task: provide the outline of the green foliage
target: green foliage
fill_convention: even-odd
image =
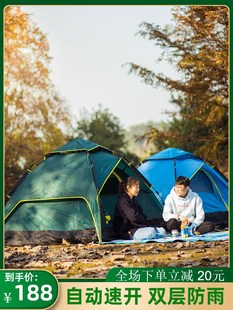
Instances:
[[[184,6],[176,8],[173,12],[175,27],[166,27],[162,29],[158,26],[144,22],[139,33],[143,37],[152,41],[163,49],[161,57],[176,67],[180,77],[178,81],[159,73],[155,73],[151,70],[132,63],[130,65],[130,71],[140,76],[145,83],[154,87],[163,86],[171,92],[172,98],[172,103],[178,107],[178,113],[174,114],[168,130],[160,130],[153,128],[147,133],[147,138],[155,143],[159,150],[165,147],[178,147],[194,153],[216,165],[227,175],[228,171],[228,119],[229,99],[228,86],[229,65],[228,61],[229,43],[229,15],[228,8],[224,6]]]
[[[125,145],[124,138],[124,131],[120,123],[119,118],[110,113],[108,109],[104,108],[100,104],[96,109],[89,113],[85,108],[81,111],[81,115],[80,120],[77,121],[77,129],[75,129],[72,139],[77,138],[81,138],[86,139],[104,146],[117,151],[122,151]]]
[[[26,168],[50,151],[66,142],[66,138],[63,132],[64,128],[69,125],[69,112],[54,87],[49,76],[49,65],[50,61],[49,52],[49,47],[46,36],[40,30],[30,19],[28,15],[17,6],[7,6],[4,11],[4,115],[5,145],[5,191],[8,193]]]

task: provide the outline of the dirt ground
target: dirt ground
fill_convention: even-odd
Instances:
[[[108,271],[114,267],[228,267],[229,261],[229,241],[224,241],[206,242],[200,241],[191,243],[187,241],[185,242],[159,243],[133,244],[128,245],[116,244],[75,244],[69,244],[65,242],[62,245],[44,246],[5,247],[5,269],[44,269],[50,271],[58,278],[104,279]]]

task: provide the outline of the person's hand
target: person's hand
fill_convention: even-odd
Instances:
[[[188,218],[185,217],[181,215],[179,215],[179,219],[181,220],[182,224],[189,225],[189,221]]]
[[[182,220],[182,224],[187,225],[189,225],[189,220],[186,218],[185,218]]]

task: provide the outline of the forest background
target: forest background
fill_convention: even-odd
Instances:
[[[108,109],[100,104],[96,104],[96,108],[89,111],[83,106],[81,116],[75,120],[66,102],[62,97],[50,77],[50,65],[51,61],[48,38],[33,21],[31,17],[18,6],[7,6],[4,12],[4,102],[5,164],[5,193],[8,194],[24,172],[35,162],[51,151],[71,140],[77,138],[87,139],[120,152],[137,166],[142,160],[150,155],[169,147],[176,147],[193,153],[215,166],[228,178],[228,166],[229,80],[229,12],[226,6],[188,6],[176,7],[173,11],[175,26],[162,27],[145,21],[140,25],[138,34],[146,40],[151,40],[155,46],[160,46],[163,51],[159,60],[164,60],[171,64],[179,74],[179,79],[173,79],[159,72],[155,72],[136,63],[127,63],[129,73],[138,76],[148,87],[163,88],[169,91],[171,95],[171,103],[176,108],[172,111],[166,111],[170,116],[170,121],[157,123],[138,124],[125,130],[121,124],[121,120]]]

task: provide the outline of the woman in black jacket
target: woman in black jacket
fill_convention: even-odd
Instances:
[[[136,178],[132,177],[128,177],[125,181],[121,182],[119,188],[119,198],[116,205],[114,217],[114,228],[116,233],[119,238],[126,239],[131,239],[133,235],[138,228],[146,227],[150,226],[148,223],[147,218],[142,209],[139,203],[135,198],[138,194],[140,190],[140,182]]]

